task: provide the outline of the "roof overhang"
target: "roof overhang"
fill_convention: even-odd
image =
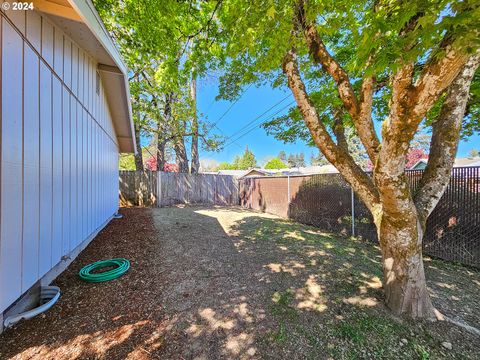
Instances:
[[[128,71],[122,59],[109,34],[90,0],[33,0],[35,9],[45,14],[82,48],[98,61],[98,71],[101,77],[116,134],[120,152],[136,152],[135,140],[128,82]]]

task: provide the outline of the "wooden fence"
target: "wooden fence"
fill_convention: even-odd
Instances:
[[[120,206],[154,206],[157,202],[157,175],[155,172],[147,171],[144,172],[140,171],[119,171],[119,190]]]
[[[225,175],[200,174],[196,175],[191,174],[167,172],[133,171],[120,171],[120,183],[119,194],[121,206],[157,206],[159,207],[177,204],[202,204],[235,205],[239,204],[238,181],[236,177]]]

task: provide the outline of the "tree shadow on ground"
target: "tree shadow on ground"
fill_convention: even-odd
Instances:
[[[285,345],[280,346],[292,349],[299,343],[305,343],[308,350],[302,355],[315,357],[315,352],[330,349],[327,353],[336,358],[410,358],[432,356],[442,357],[448,355],[440,344],[445,341],[453,342],[457,348],[456,356],[476,357],[477,351],[474,345],[479,339],[447,323],[412,322],[393,318],[383,306],[383,297],[379,248],[366,241],[342,237],[337,237],[314,228],[284,220],[255,217],[239,222],[236,228],[248,242],[243,244],[244,250],[253,256],[263,247],[265,252],[279,256],[266,266],[275,274],[269,276],[269,281],[276,281],[283,292],[274,294],[291,308],[296,310],[298,320],[278,318],[281,325],[275,338]],[[427,258],[426,263],[430,292],[435,304],[443,313],[476,326],[479,324],[479,313],[475,310],[479,305],[479,274],[477,270]]]
[[[0,358],[114,358],[209,359],[232,358],[406,358],[457,356],[474,357],[476,339],[447,324],[414,323],[393,319],[382,305],[380,253],[371,243],[333,236],[315,228],[238,208],[200,207],[173,207],[160,209],[125,209],[125,219],[112,222],[56,281],[64,293],[59,303],[43,316],[23,323],[0,336]],[[469,300],[477,293],[480,277],[476,271],[434,262],[426,268],[434,280],[432,289],[435,298],[446,298],[447,291],[453,291],[462,301],[467,293]],[[86,284],[78,279],[77,272],[86,263],[100,259],[120,256],[130,258],[133,267],[125,276],[115,281],[99,284]],[[455,347],[449,352],[441,347],[441,341],[451,341]],[[471,299],[469,316],[476,311]]]

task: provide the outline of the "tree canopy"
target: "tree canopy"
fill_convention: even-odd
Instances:
[[[478,26],[480,4],[476,1],[416,0],[411,1],[325,0],[287,0],[254,2],[242,0],[224,0],[218,14],[222,55],[219,61],[225,65],[226,71],[220,82],[220,96],[228,100],[239,95],[242,87],[249,83],[270,84],[274,87],[288,88],[297,103],[287,114],[263,125],[269,133],[286,142],[293,142],[300,138],[316,145],[349,183],[371,212],[381,245],[387,307],[396,313],[416,317],[435,318],[435,312],[426,288],[422,257],[422,239],[426,221],[447,186],[460,138],[478,129],[478,71],[480,60],[480,30]],[[428,164],[415,191],[411,191],[406,175],[407,156],[417,134],[426,128],[431,135]],[[363,165],[355,158],[356,148],[364,148],[364,160],[371,163],[372,175],[367,174]],[[382,122],[381,128],[375,125],[376,120]]]
[[[475,24],[479,15],[478,5],[471,1],[461,1],[419,0],[406,3],[399,1],[305,1],[305,21],[316,21],[318,35],[340,66],[348,73],[353,91],[359,92],[364,74],[374,75],[376,79],[371,111],[375,120],[382,121],[388,116],[388,103],[391,97],[391,88],[388,75],[397,70],[402,63],[412,61],[414,65],[414,76],[418,77],[428,61],[445,52],[439,45],[446,40],[470,53],[475,51],[479,41]],[[319,63],[308,56],[311,51],[302,33],[295,29],[295,2],[290,1],[262,2],[236,1],[222,1],[219,15],[223,29],[224,57],[231,59],[226,66],[227,70],[221,81],[220,96],[226,99],[235,98],[241,91],[241,87],[252,82],[261,84],[268,83],[275,87],[286,88],[288,79],[281,73],[285,54],[290,48],[295,48],[296,55],[309,96],[332,135],[335,122],[341,119],[346,126],[352,126],[351,113],[344,108],[336,90],[335,80],[326,72],[318,72]],[[264,128],[279,140],[291,142],[301,139],[314,144],[308,128],[304,124],[300,110],[294,105],[287,114],[263,124]],[[465,137],[479,131],[480,118],[479,114],[480,74],[477,73],[471,90],[462,132]],[[440,97],[433,106],[425,122],[429,127],[445,97]],[[409,21],[411,29],[405,30],[405,26]]]
[[[265,169],[282,169],[287,168],[287,166],[283,161],[278,158],[271,158],[265,165]]]
[[[371,0],[283,0],[269,1],[227,0],[196,2],[137,0],[96,0],[109,29],[115,36],[138,84],[154,85],[163,96],[163,121],[157,121],[157,129],[172,123],[175,130],[172,140],[181,172],[186,160],[184,137],[189,128],[198,137],[194,96],[190,96],[186,86],[209,69],[220,70],[219,99],[236,100],[247,84],[268,85],[292,93],[296,103],[286,114],[262,125],[268,132],[286,143],[302,139],[319,149],[327,161],[335,166],[368,208],[376,225],[382,256],[386,305],[395,313],[416,317],[435,318],[435,312],[426,287],[422,256],[422,239],[427,220],[447,186],[460,138],[479,131],[480,91],[478,67],[480,62],[480,4],[475,0],[454,1],[438,0],[387,1]],[[428,134],[428,165],[415,189],[411,190],[405,173],[409,152],[419,140],[419,134]],[[137,105],[137,123],[141,125],[149,106],[155,106],[155,118],[160,119],[150,91],[137,92],[134,86],[132,93]],[[233,167],[245,169],[256,166],[255,156],[247,148],[243,156],[235,159]],[[143,76],[145,66],[152,70],[151,75]],[[371,175],[367,173],[365,163],[370,164]],[[205,138],[213,126],[204,130]]]
[[[247,146],[243,154],[235,156],[235,157],[232,163],[225,162],[221,162],[216,170],[246,170],[257,167],[257,161],[255,156],[252,151],[250,151]]]
[[[198,172],[198,144],[199,138],[204,149],[215,150],[222,140],[210,131],[212,127],[196,109],[196,78],[206,74],[207,64],[213,53],[208,50],[212,39],[211,34],[216,31],[216,22],[212,21],[218,5],[213,2],[199,4],[171,0],[159,1],[142,0],[138,1],[94,0],[95,5],[107,28],[118,45],[123,58],[130,70],[129,74],[133,115],[135,124],[137,147],[141,147],[141,137],[150,138],[156,145],[156,158],[162,169],[165,162],[165,150],[169,147],[174,150],[179,171],[189,171],[186,139],[191,144],[191,169]],[[142,152],[139,152],[136,160],[137,168],[143,166]]]

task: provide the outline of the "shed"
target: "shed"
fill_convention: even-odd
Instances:
[[[126,69],[117,50],[90,0],[33,0],[33,9],[15,10],[12,2],[5,6],[6,1],[0,0],[0,85],[0,130],[1,136],[0,201],[0,320],[15,309],[23,295],[42,285],[50,283],[78,254],[112,218],[118,209],[118,152],[135,152],[135,146]]]

